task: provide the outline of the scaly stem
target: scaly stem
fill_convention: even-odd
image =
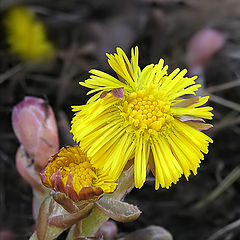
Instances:
[[[101,225],[108,220],[109,217],[108,217],[103,213],[96,207],[94,207],[90,215],[86,218],[82,220],[81,227],[82,231],[80,231],[80,235],[78,236],[73,236],[76,237],[84,236],[87,237],[94,236],[94,235],[98,230]],[[126,195],[129,192],[133,189],[134,185],[134,178],[133,176],[134,170],[133,166],[127,170],[123,172],[119,179],[119,183],[117,188],[115,192],[111,194],[105,194],[109,197],[119,200],[123,199]],[[74,228],[76,228],[76,225],[74,225]]]

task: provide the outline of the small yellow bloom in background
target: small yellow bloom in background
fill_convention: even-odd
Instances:
[[[20,58],[25,61],[40,61],[44,60],[51,59],[55,56],[55,49],[53,45],[49,42],[46,35],[46,31],[43,23],[36,19],[35,15],[31,12],[28,8],[19,6],[20,7],[15,7],[9,10],[6,16],[4,21],[6,29],[7,39],[9,46],[11,52],[16,55]]]
[[[73,147],[69,147],[63,148],[55,155],[49,160],[49,163],[41,174],[41,178],[44,185],[49,188],[53,188],[57,192],[61,192],[66,194],[71,199],[76,202],[93,198],[95,196],[99,196],[104,193],[112,193],[115,189],[117,185],[112,178],[105,174],[99,169],[94,168],[87,157],[85,153],[84,154],[78,145]]]
[[[160,186],[168,188],[179,180],[183,173],[187,180],[191,171],[196,175],[200,162],[204,157],[203,153],[208,153],[208,144],[213,140],[199,130],[205,130],[212,126],[202,119],[212,119],[211,107],[202,106],[208,101],[208,97],[192,97],[201,85],[195,83],[196,77],[185,77],[187,70],[175,69],[171,74],[167,73],[168,66],[164,65],[164,60],[160,59],[157,65],[151,64],[141,70],[138,65],[138,47],[131,50],[131,62],[119,47],[115,55],[107,54],[109,64],[117,74],[118,79],[108,74],[98,70],[90,70],[91,76],[84,83],[80,82],[81,85],[93,89],[87,94],[96,93],[85,105],[72,107],[76,113],[72,121],[72,132],[74,136],[74,140],[80,143],[81,148],[88,154],[92,163],[117,178],[121,173],[129,160],[134,158],[134,170],[135,186],[140,189],[146,180],[146,171],[148,163],[155,177],[155,190]],[[190,98],[185,97],[190,94]]]

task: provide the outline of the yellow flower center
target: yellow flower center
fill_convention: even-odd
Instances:
[[[49,160],[49,163],[46,167],[44,171],[40,173],[41,179],[44,186],[54,189],[57,192],[61,192],[65,194],[75,202],[90,199],[96,196],[99,196],[104,193],[112,193],[116,188],[117,183],[115,183],[116,179],[112,177],[90,163],[90,159],[88,158],[86,153],[84,153],[78,145],[73,147],[67,147],[63,148]]]
[[[59,170],[61,172],[63,184],[65,185],[66,183],[70,172],[72,174],[73,178],[73,186],[75,190],[77,193],[85,186],[93,186],[94,183],[97,178],[97,176],[94,169],[93,169],[91,164],[84,153],[81,153],[81,156],[77,156],[71,152],[69,152],[68,155],[61,155],[61,152],[59,155],[57,160],[52,162],[46,167],[46,170],[45,175],[48,177],[49,181],[52,174],[53,174]]]
[[[125,118],[128,120],[133,127],[144,130],[145,128],[150,134],[153,130],[158,131],[164,128],[169,121],[171,121],[172,117],[170,113],[170,104],[164,92],[160,92],[156,93],[153,89],[146,89],[148,90],[143,90],[129,94],[126,98],[123,105],[123,110]]]
[[[93,182],[93,180],[97,177],[93,170],[91,168],[91,164],[88,162],[86,161],[78,164],[74,163],[70,163],[69,166],[67,166],[65,165],[62,169],[60,168],[61,173],[62,171],[63,177],[63,178],[69,174],[71,172],[75,181],[76,180],[78,179],[78,184],[81,185],[80,188],[83,186],[91,186]]]

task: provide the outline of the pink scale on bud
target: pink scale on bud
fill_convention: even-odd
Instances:
[[[50,179],[52,185],[55,191],[64,192],[64,184],[62,180],[62,176],[60,170],[59,170],[53,174]]]
[[[18,139],[23,146],[28,155],[33,159],[34,163],[34,168],[39,172],[46,166],[49,157],[57,152],[59,148],[59,142],[57,128],[56,120],[52,109],[45,100],[39,98],[31,97],[25,97],[23,101],[16,105],[13,110],[12,117],[12,123],[14,131]]]

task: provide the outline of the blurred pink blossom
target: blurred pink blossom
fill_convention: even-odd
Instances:
[[[107,221],[101,225],[101,226],[96,234],[97,237],[103,237],[103,239],[108,240],[112,240],[117,239],[118,230],[117,226],[115,222],[111,220],[109,220]]]
[[[199,68],[204,68],[211,59],[215,53],[221,49],[224,45],[225,41],[225,39],[222,33],[216,30],[210,29],[211,28],[207,28],[199,31],[192,36],[188,43],[187,48],[187,63],[189,67],[191,73],[193,74],[199,71]]]
[[[5,229],[1,229],[0,232],[0,240],[12,240],[13,238],[13,232],[11,230]]]

